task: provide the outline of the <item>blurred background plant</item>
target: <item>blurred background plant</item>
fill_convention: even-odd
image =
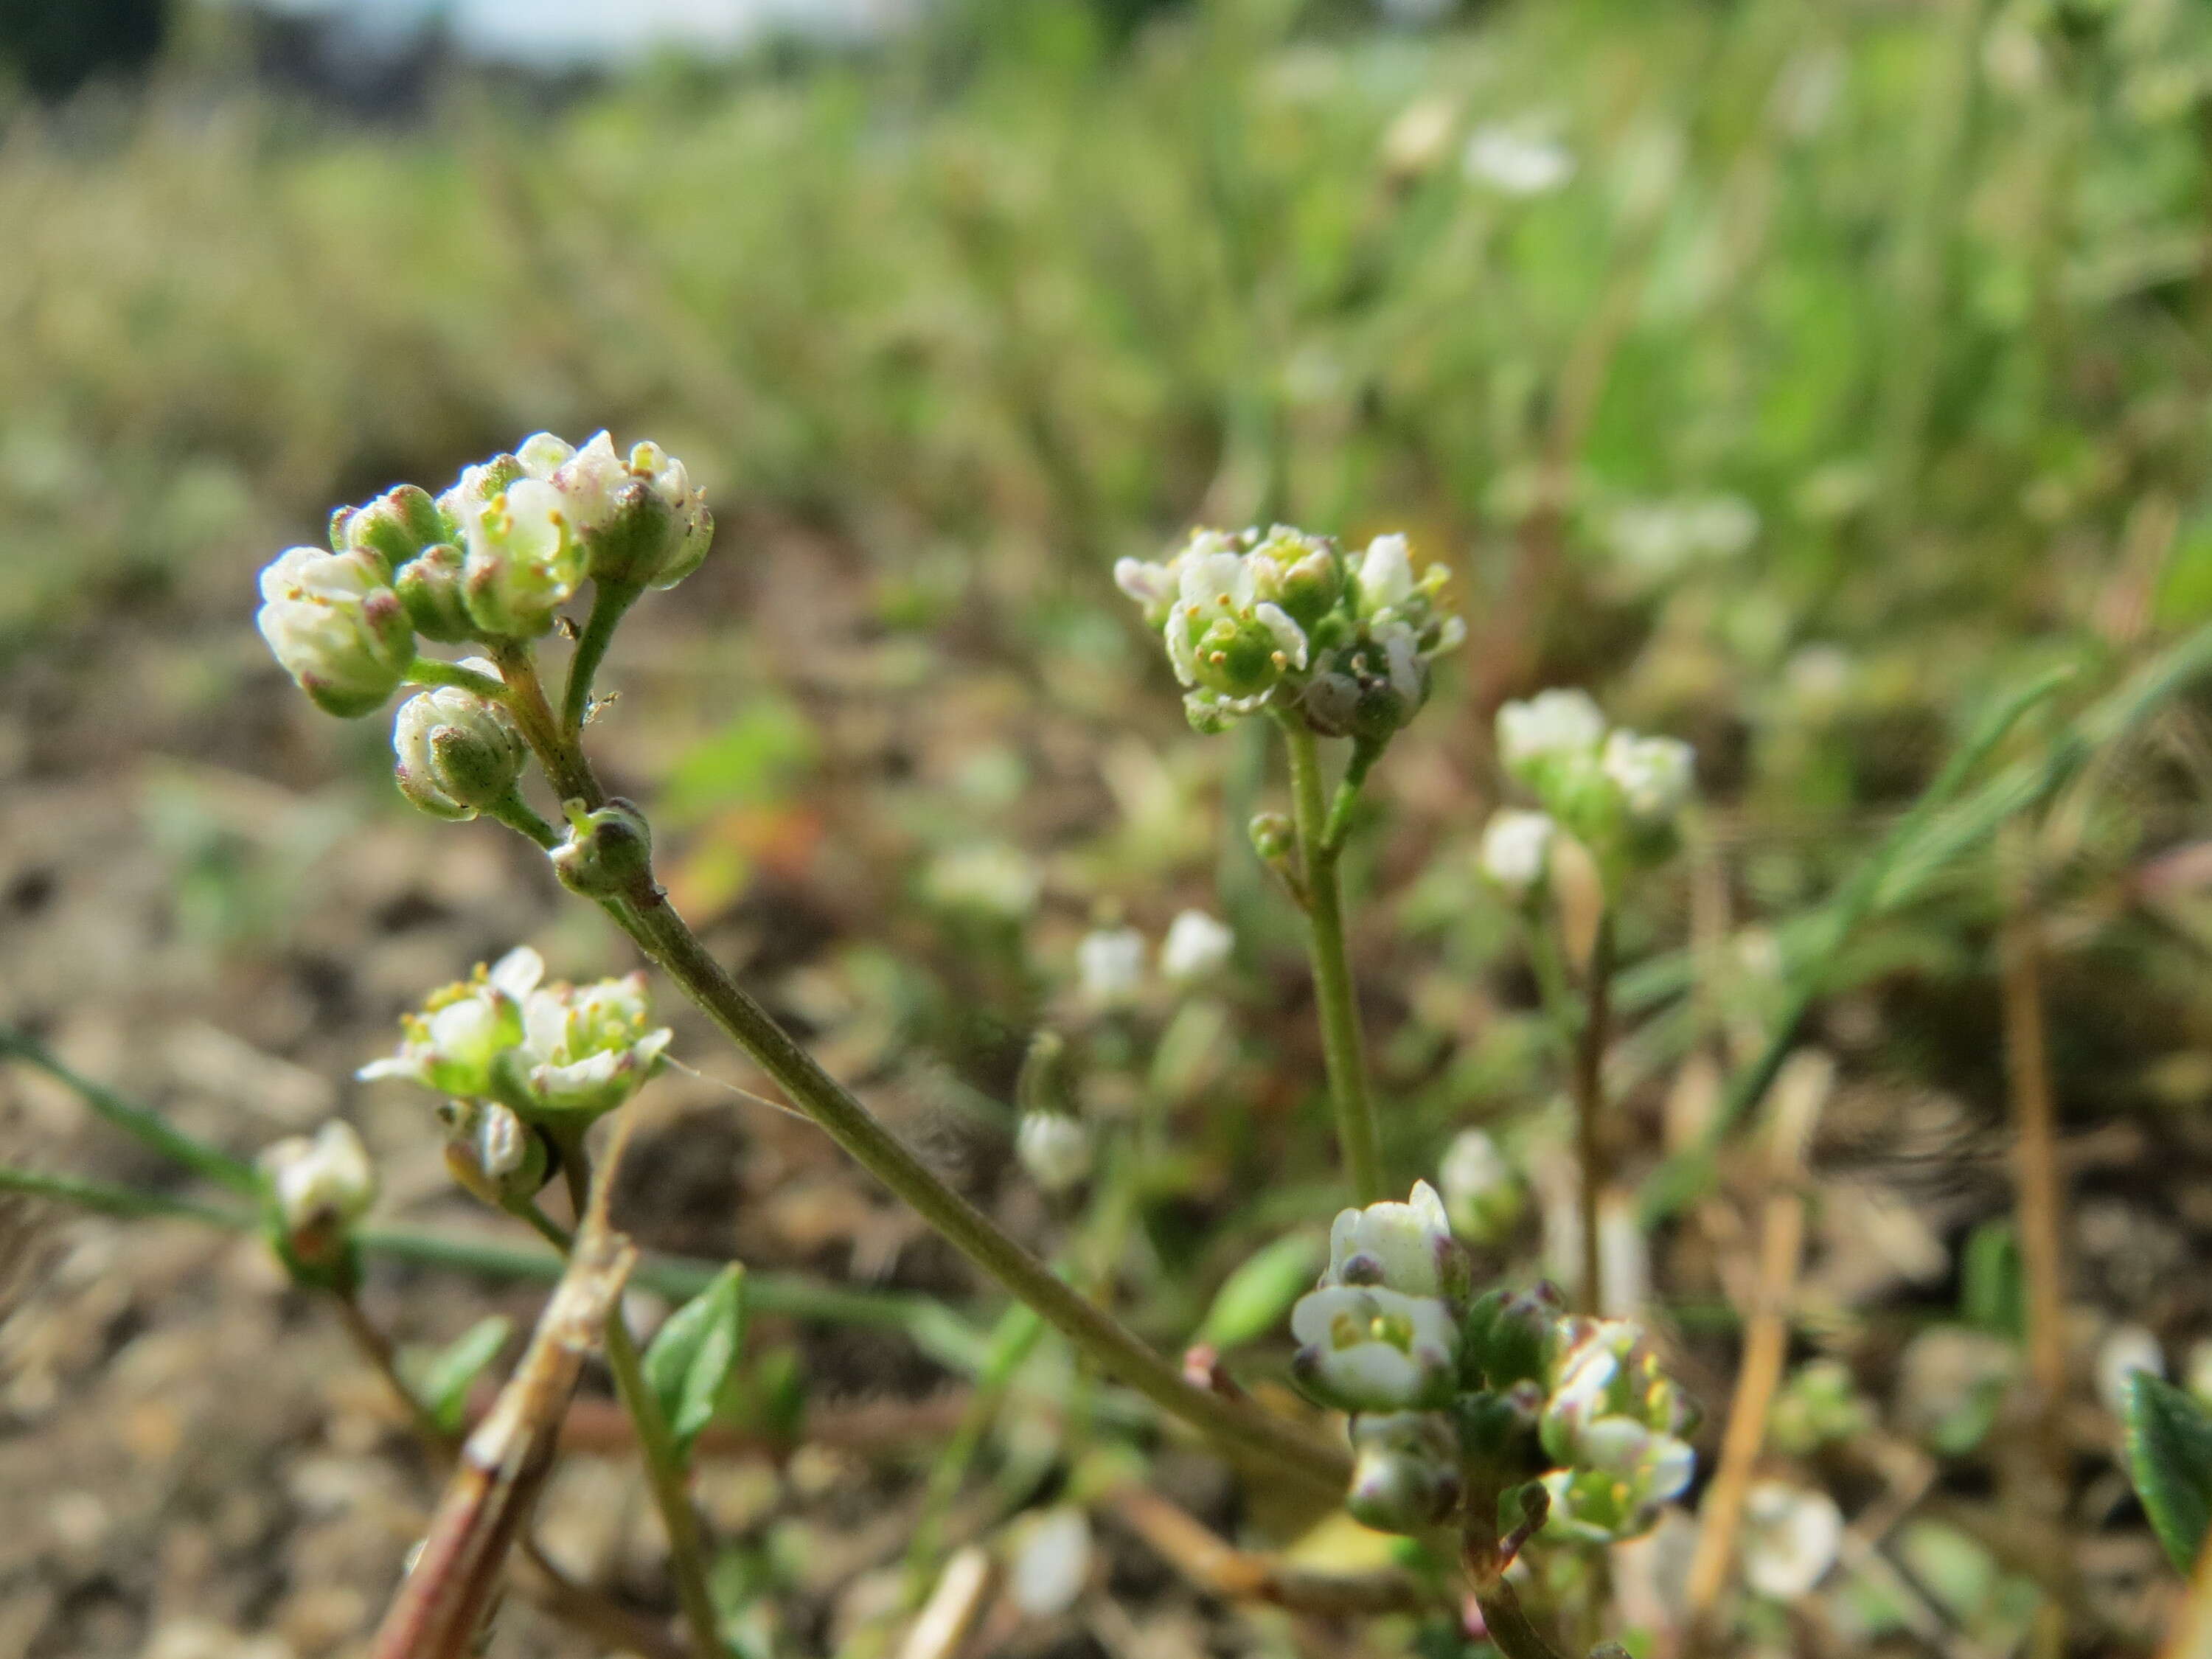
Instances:
[[[1297,937],[1243,835],[1267,787],[1259,732],[1188,740],[1170,673],[1109,578],[1204,521],[1395,531],[1451,568],[1472,638],[1376,776],[1345,870],[1389,1168],[1410,1175],[1474,1127],[1527,1205],[1498,1205],[1488,1263],[1573,1274],[1580,1224],[1560,1039],[1477,847],[1500,789],[1492,716],[1543,685],[1587,684],[1617,720],[1697,744],[1701,804],[1680,858],[1621,908],[1602,1252],[1608,1300],[1642,1310],[1707,1413],[1692,1510],[1665,1523],[1613,1583],[1546,1586],[1560,1607],[1615,1606],[1604,1631],[1774,1651],[2149,1652],[2178,1583],[2118,1461],[2130,1369],[2189,1382],[2209,1307],[2212,705],[2178,684],[2124,721],[2083,714],[2212,617],[2212,14],[2184,0],[1451,3],[945,3],[702,49],[495,59],[469,27],[362,29],[360,14],[0,1],[0,1020],[241,1156],[343,1106],[384,1169],[383,1218],[464,1219],[411,1114],[345,1083],[422,989],[526,939],[578,978],[629,965],[495,830],[438,832],[391,794],[385,737],[313,717],[244,623],[258,565],[397,477],[439,480],[529,430],[647,429],[686,459],[719,514],[718,556],[616,647],[617,764],[665,781],[662,873],[716,946],[951,1176],[1164,1346],[1201,1337],[1271,1390],[1340,1186]],[[246,1247],[178,1222],[57,1228],[2,1212],[0,1652],[315,1655],[360,1639],[424,1494],[380,1399]],[[1345,1651],[1346,1628],[1177,1578],[1181,1521],[1329,1561],[1366,1549],[1167,1442],[1152,1458],[1182,1521],[1125,1496],[1110,1396],[1076,1388],[1059,1344],[1001,1326],[975,1381],[907,1332],[759,1306],[744,1376],[699,1474],[727,1626],[760,1652],[887,1651],[970,1540],[1006,1560],[975,1651]],[[676,1073],[653,1085],[617,1213],[660,1250],[963,1299],[975,1284],[799,1125]],[[2071,672],[1996,738],[1960,811],[1911,846],[1821,973],[1802,1037],[1820,1050],[1741,1124],[1729,1095],[1802,988],[1826,902],[1991,709],[2055,668]],[[583,1444],[549,1489],[547,1539],[579,1576],[663,1605],[636,1487]],[[7,1162],[169,1182],[35,1067],[0,1077]],[[1007,1102],[1042,1024],[1068,1039],[1050,1106],[1092,1127],[1095,1194],[1079,1214],[1025,1180]],[[379,1260],[364,1293],[411,1346],[439,1347],[526,1297]],[[1233,954],[1194,990],[1155,965],[1173,917],[1194,907],[1227,921]],[[1360,1622],[1372,1650],[1467,1651],[1448,1621]],[[520,1607],[501,1614],[504,1651],[580,1650]],[[1133,976],[1088,940],[1128,928],[1145,948]]]

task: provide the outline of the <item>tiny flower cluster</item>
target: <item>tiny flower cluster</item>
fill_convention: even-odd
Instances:
[[[1610,727],[1596,703],[1580,690],[1553,689],[1500,708],[1497,722],[1497,749],[1504,771],[1536,797],[1541,811],[1505,807],[1492,816],[1483,836],[1478,862],[1486,876],[1517,901],[1540,894],[1549,873],[1559,836],[1564,831],[1588,848],[1606,871],[1664,855],[1673,846],[1680,816],[1693,787],[1694,750],[1680,740]]]
[[[495,1203],[512,1202],[535,1193],[550,1168],[540,1132],[567,1133],[624,1103],[658,1071],[672,1034],[667,1027],[651,1028],[644,976],[638,973],[581,986],[544,982],[544,963],[535,950],[520,946],[492,966],[432,994],[420,1012],[403,1018],[404,1040],[396,1054],[360,1068],[362,1079],[398,1079],[448,1097],[440,1115],[448,1134],[447,1164],[465,1188]]]
[[[1077,949],[1078,979],[1084,1000],[1096,1008],[1109,1008],[1129,1003],[1143,991],[1150,949],[1144,934],[1132,927],[1096,928],[1079,941]],[[1203,910],[1184,909],[1175,917],[1158,951],[1158,967],[1161,979],[1171,988],[1189,988],[1213,978],[1227,963],[1235,948],[1235,934],[1228,926]]]
[[[435,498],[416,485],[400,484],[362,507],[340,508],[331,519],[329,550],[302,546],[286,550],[262,572],[258,626],[278,661],[325,711],[349,719],[372,714],[410,676],[417,635],[441,643],[520,641],[544,635],[586,580],[625,592],[671,586],[697,568],[712,538],[712,519],[683,464],[649,442],[620,456],[604,431],[580,450],[550,434],[534,434],[516,451],[466,468],[454,485]]]
[[[1314,1398],[1350,1413],[1354,1467],[1346,1505],[1360,1522],[1382,1531],[1413,1532],[1448,1521],[1463,1502],[1520,1493],[1523,1513],[1545,1516],[1548,1536],[1585,1541],[1615,1541],[1645,1531],[1690,1479],[1689,1407],[1631,1323],[1566,1317],[1550,1287],[1473,1296],[1469,1256],[1455,1237],[1443,1199],[1420,1182],[1407,1200],[1341,1211],[1332,1229],[1329,1261],[1318,1286],[1293,1307],[1294,1375]]]
[[[1164,562],[1124,558],[1115,566],[1116,584],[1143,607],[1147,624],[1160,629],[1193,725],[1201,731],[1220,731],[1233,719],[1270,707],[1294,712],[1317,732],[1381,744],[1413,716],[1428,696],[1431,662],[1465,638],[1465,625],[1440,599],[1448,572],[1434,565],[1415,577],[1404,535],[1379,535],[1357,556],[1346,556],[1331,539],[1279,525],[1266,531],[1194,531],[1182,550]]]

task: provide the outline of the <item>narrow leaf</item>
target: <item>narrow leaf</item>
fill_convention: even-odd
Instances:
[[[734,1262],[723,1269],[703,1291],[669,1316],[643,1358],[644,1372],[679,1452],[685,1452],[715,1415],[728,1391],[742,1343],[744,1319],[744,1268]]]
[[[1310,1232],[1290,1234],[1267,1245],[1233,1272],[1221,1285],[1199,1330],[1198,1339],[1224,1352],[1267,1334],[1279,1326],[1293,1303],[1312,1286],[1326,1252],[1321,1239]]]
[[[2130,1473],[2154,1531],[2175,1569],[2187,1574],[2199,1555],[2212,1517],[2212,1418],[2190,1395],[2144,1370],[2130,1377],[2125,1429],[2125,1450]]]
[[[432,1352],[411,1352],[402,1359],[403,1370],[422,1406],[442,1428],[457,1431],[464,1419],[469,1395],[476,1382],[497,1358],[513,1332],[512,1321],[502,1316],[490,1316],[477,1322],[448,1345]]]

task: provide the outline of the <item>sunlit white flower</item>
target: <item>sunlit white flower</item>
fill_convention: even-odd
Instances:
[[[1096,1006],[1109,1007],[1129,1001],[1142,986],[1148,949],[1143,934],[1132,927],[1095,929],[1079,941],[1077,951],[1079,975],[1084,997]]]
[[[1416,590],[1406,535],[1400,532],[1376,536],[1358,562],[1356,577],[1358,611],[1370,617],[1402,608]]]
[[[309,547],[295,547],[280,555],[260,574],[258,626],[275,657],[320,708],[344,718],[362,716],[379,708],[401,684],[416,655],[412,625],[379,554],[362,548],[337,554]]]
[[[1670,738],[1642,736],[1627,731],[1616,731],[1607,739],[1602,759],[1603,772],[1620,788],[1632,818],[1648,824],[1663,823],[1679,811],[1689,795],[1694,769],[1694,751],[1688,744]]]
[[[1458,1330],[1449,1307],[1439,1298],[1404,1295],[1386,1287],[1327,1285],[1301,1298],[1292,1310],[1291,1329],[1300,1346],[1293,1363],[1299,1377],[1316,1395],[1346,1410],[1394,1411],[1430,1404],[1449,1389],[1457,1355]]]
[[[1034,1619],[1058,1618],[1074,1606],[1089,1582],[1094,1557],[1091,1530],[1085,1513],[1077,1506],[1064,1504],[1036,1517],[1024,1528],[1008,1573],[1008,1595],[1023,1613]]]
[[[550,630],[555,611],[572,597],[586,575],[584,549],[576,538],[562,494],[548,480],[528,476],[513,456],[465,468],[459,483],[439,499],[439,507],[462,528],[463,595],[470,615],[486,638],[530,639]]]
[[[1753,1484],[1745,1494],[1742,1525],[1742,1558],[1745,1580],[1755,1593],[1776,1601],[1791,1601],[1808,1594],[1836,1562],[1844,1529],[1842,1513],[1828,1494],[1772,1480]]]
[[[649,1028],[649,1008],[642,972],[580,986],[541,987],[529,993],[523,1007],[524,1040],[518,1050],[532,1106],[560,1115],[598,1115],[623,1104],[659,1069],[661,1056],[674,1035],[668,1027]]]
[[[1234,948],[1235,936],[1231,928],[1206,912],[1193,908],[1180,912],[1172,921],[1161,948],[1160,966],[1164,976],[1176,984],[1190,984],[1212,977],[1226,964]]]
[[[1331,1228],[1329,1262],[1322,1281],[1326,1285],[1382,1285],[1401,1294],[1419,1297],[1462,1295],[1467,1288],[1468,1267],[1464,1253],[1455,1239],[1442,1200],[1428,1182],[1415,1182],[1407,1202],[1383,1201],[1339,1212]]]
[[[1501,763],[1516,775],[1553,760],[1583,757],[1594,752],[1605,737],[1606,723],[1602,712],[1588,694],[1577,689],[1558,688],[1543,690],[1529,700],[1509,702],[1500,708],[1497,717],[1497,738]]]
[[[1494,813],[1485,828],[1478,859],[1484,874],[1512,897],[1522,898],[1535,890],[1545,879],[1557,826],[1548,813],[1507,807]]]
[[[431,994],[421,1012],[403,1016],[403,1042],[397,1054],[363,1066],[356,1075],[363,1080],[398,1079],[454,1098],[484,1098],[493,1092],[493,1063],[523,1040],[523,1004],[542,981],[545,964],[537,951],[525,945],[510,951],[489,970],[480,966],[471,978]]]
[[[1574,155],[1556,139],[1529,125],[1495,124],[1479,128],[1471,135],[1462,157],[1467,177],[1510,196],[1527,198],[1547,194],[1561,187],[1573,177],[1577,165]]]

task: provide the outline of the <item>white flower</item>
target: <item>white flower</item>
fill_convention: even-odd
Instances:
[[[1613,732],[1606,742],[1601,769],[1621,791],[1631,817],[1649,825],[1671,819],[1687,799],[1693,777],[1694,751],[1689,744],[1665,737],[1644,737],[1625,730]]]
[[[1414,1183],[1408,1202],[1383,1201],[1339,1212],[1331,1229],[1330,1259],[1322,1283],[1329,1285],[1381,1285],[1405,1296],[1456,1296],[1465,1292],[1468,1267],[1464,1255],[1454,1237],[1441,1198],[1427,1182]]]
[[[1503,765],[1517,775],[1528,769],[1556,759],[1577,758],[1593,753],[1605,736],[1606,720],[1594,700],[1580,690],[1555,688],[1543,691],[1530,700],[1506,702],[1497,715],[1497,744]]]
[[[362,1216],[374,1201],[377,1188],[375,1174],[362,1141],[349,1124],[334,1119],[324,1124],[313,1139],[297,1136],[271,1145],[261,1156],[260,1165],[287,1237],[294,1238],[341,1231]]]
[[[467,819],[507,798],[520,775],[529,751],[519,727],[504,708],[465,688],[441,686],[422,692],[402,706],[394,725],[393,746],[398,758],[396,774],[400,791],[422,810],[446,819]]]
[[[1089,1175],[1093,1159],[1091,1137],[1081,1121],[1064,1113],[1039,1110],[1024,1114],[1017,1130],[1016,1154],[1033,1181],[1045,1191],[1057,1193],[1073,1188]]]
[[[2166,1375],[2163,1352],[2156,1336],[2141,1325],[2124,1324],[2114,1327],[2100,1345],[2096,1356],[2094,1372],[2099,1397],[2116,1417],[2125,1418],[2130,1392],[2129,1378],[2140,1370],[2162,1379]]]
[[[1656,578],[1673,575],[1695,562],[1729,557],[1747,549],[1757,537],[1760,522],[1756,510],[1738,496],[1723,495],[1631,504],[1616,510],[1607,526],[1607,538],[1615,555],[1640,574]]]
[[[535,459],[525,458],[526,469],[556,460],[544,480],[559,495],[571,529],[585,549],[589,573],[599,580],[662,587],[672,586],[697,567],[711,542],[712,521],[702,492],[692,488],[685,465],[649,441],[634,446],[626,459],[617,453],[610,434],[601,430],[581,448],[563,455],[565,443],[542,433],[523,447],[540,446]]]
[[[309,547],[294,547],[281,555],[260,574],[257,624],[276,659],[321,708],[348,719],[374,712],[401,683],[415,657],[414,630],[380,556],[364,548],[336,554]]]
[[[544,1113],[597,1115],[623,1104],[653,1074],[673,1034],[666,1026],[647,1030],[648,1005],[642,972],[576,987],[557,985],[532,990],[523,1006],[524,1038],[518,1052],[526,1071],[530,1103]]]
[[[1407,537],[1401,532],[1375,536],[1357,565],[1358,604],[1360,614],[1370,617],[1402,610],[1415,591]]]
[[[1231,957],[1236,939],[1231,928],[1207,913],[1195,908],[1182,911],[1173,919],[1160,950],[1160,967],[1163,976],[1177,984],[1188,984],[1210,978],[1223,968]]]
[[[939,858],[928,868],[922,885],[934,902],[950,908],[977,911],[1011,921],[1020,921],[1035,908],[1043,881],[1036,865],[1018,849],[1000,842],[965,845]]]
[[[1178,574],[1174,562],[1152,562],[1122,556],[1112,568],[1116,586],[1141,606],[1148,624],[1157,626],[1164,620],[1178,591]]]
[[[1143,981],[1147,951],[1145,937],[1135,929],[1126,927],[1093,930],[1080,940],[1076,955],[1084,998],[1097,1006],[1109,1007],[1127,1002],[1136,994]]]
[[[1490,1135],[1479,1128],[1462,1130],[1449,1146],[1438,1171],[1443,1205],[1457,1233],[1471,1243],[1489,1244],[1501,1238],[1520,1217],[1527,1201],[1523,1185]]]
[[[1800,1488],[1782,1481],[1768,1480],[1753,1484],[1745,1495],[1743,1514],[1743,1566],[1746,1581],[1756,1594],[1780,1601],[1794,1601],[1811,1592],[1837,1560],[1844,1528],[1840,1510],[1826,1492]]]
[[[1294,1364],[1299,1376],[1314,1393],[1347,1410],[1395,1411],[1428,1404],[1449,1387],[1456,1359],[1458,1330],[1448,1306],[1437,1298],[1405,1295],[1381,1286],[1326,1285],[1303,1297],[1292,1310],[1291,1328],[1300,1345]]]
[[[510,951],[489,970],[480,966],[471,979],[445,988],[428,999],[422,1012],[403,1018],[404,1039],[398,1054],[363,1066],[356,1075],[362,1080],[396,1078],[450,1097],[465,1099],[487,1097],[492,1092],[494,1062],[523,1040],[523,1004],[544,977],[544,963],[537,951],[525,945]]]
[[[1034,1619],[1055,1618],[1074,1607],[1089,1580],[1093,1557],[1092,1535],[1086,1516],[1080,1508],[1063,1504],[1037,1517],[1026,1529],[1008,1574],[1008,1595],[1021,1611]]]
[[[1494,187],[1507,195],[1526,198],[1548,193],[1565,185],[1573,176],[1577,165],[1573,155],[1558,141],[1528,125],[1494,124],[1480,127],[1471,135],[1463,155],[1463,167],[1469,179]]]
[[[464,595],[470,616],[488,638],[531,638],[550,629],[554,612],[573,596],[586,574],[582,545],[576,540],[567,501],[550,480],[529,476],[512,457],[469,468],[438,503],[462,528]]]
[[[1552,843],[1558,826],[1547,813],[1506,807],[1494,813],[1484,830],[1478,860],[1484,874],[1513,898],[1525,897],[1546,879]]]

